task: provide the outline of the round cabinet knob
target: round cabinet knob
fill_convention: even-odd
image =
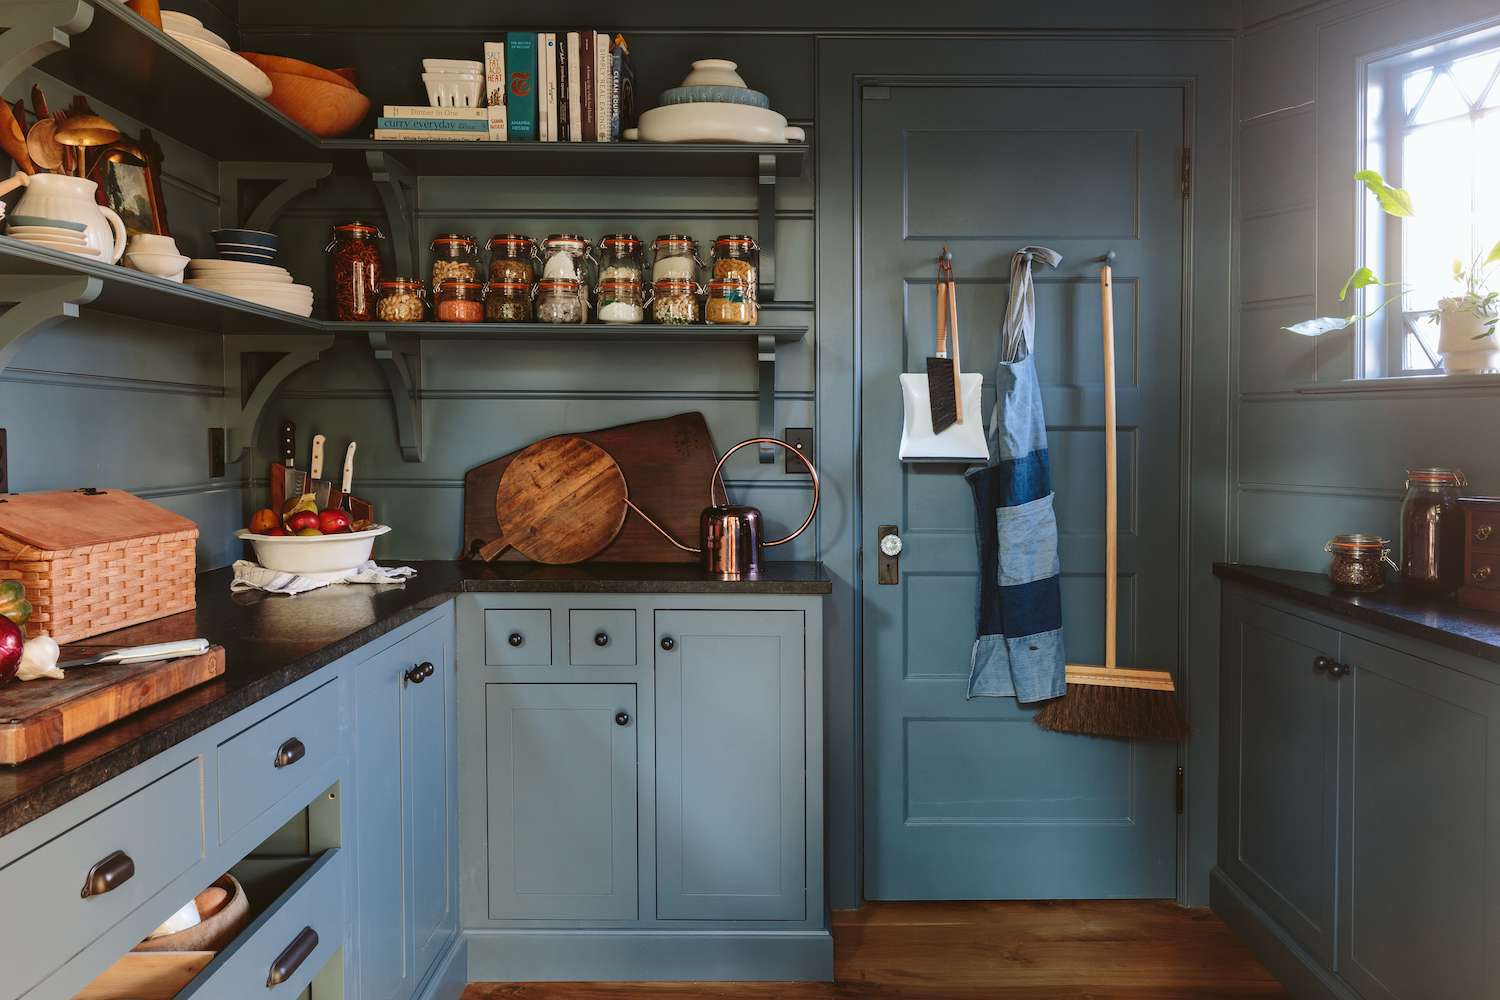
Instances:
[[[1493,533],[1493,526],[1486,524],[1476,528],[1474,532],[1474,538],[1478,541],[1484,541],[1490,538]]]
[[[1472,579],[1476,582],[1483,582],[1489,579],[1492,574],[1492,568],[1488,565],[1482,565],[1474,569],[1471,573]]]
[[[880,539],[879,544],[880,551],[887,557],[895,558],[900,555],[904,547],[903,539],[897,534],[886,534]]]
[[[607,632],[601,631],[594,636],[594,644],[598,647],[605,647],[609,645],[610,639]]]
[[[662,650],[671,652],[675,647],[675,640],[670,636],[664,636],[660,641],[660,646]]]
[[[406,672],[405,677],[410,683],[417,684],[421,683],[430,677],[435,673],[435,666],[430,662],[422,662]]]
[[[1328,668],[1328,672],[1331,677],[1335,679],[1340,679],[1346,676],[1350,673],[1351,669],[1349,665],[1344,663],[1335,661]]]
[[[614,718],[616,724],[622,727],[627,726],[631,720],[630,715],[624,711],[618,711]]]
[[[509,635],[508,640],[509,645],[518,648],[524,644],[524,638],[522,634],[518,632],[514,632]]]
[[[1336,665],[1336,661],[1331,657],[1324,655],[1320,655],[1314,658],[1313,665],[1314,669],[1318,671],[1325,671]]]

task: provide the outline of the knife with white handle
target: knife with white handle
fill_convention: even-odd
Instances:
[[[64,662],[57,664],[61,669],[106,664],[132,664],[200,655],[208,651],[210,644],[206,638],[193,639],[123,648],[109,651],[92,657]]]
[[[318,509],[322,510],[328,508],[333,483],[323,479],[323,469],[325,456],[326,436],[318,433],[312,440],[310,476],[311,482],[310,488],[313,492]]]
[[[352,488],[352,483],[354,464],[357,442],[351,441],[348,446],[342,472],[341,491],[341,508],[346,511],[350,511],[350,496]]]

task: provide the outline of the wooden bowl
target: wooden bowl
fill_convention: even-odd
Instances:
[[[179,932],[140,942],[131,950],[136,953],[167,952],[216,952],[222,950],[242,931],[249,918],[249,903],[244,889],[232,875],[226,874],[213,884],[225,889],[229,894],[229,898],[218,911],[205,918],[198,924]]]
[[[249,52],[238,52],[239,55],[266,73],[281,73],[307,77],[355,89],[354,84],[338,72],[304,61],[282,56]]]
[[[344,136],[360,125],[371,108],[369,99],[342,81],[338,84],[319,79],[276,71],[266,71],[274,86],[268,102],[315,135],[324,138],[334,138]]]

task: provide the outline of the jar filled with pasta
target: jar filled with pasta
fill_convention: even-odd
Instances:
[[[488,286],[485,302],[485,318],[491,322],[531,322],[533,317],[532,285],[524,282],[491,281]]]
[[[711,255],[711,279],[736,278],[744,282],[750,295],[752,303],[758,304],[760,247],[750,235],[721,235],[713,243]]]
[[[438,294],[435,308],[436,318],[441,322],[470,323],[481,322],[485,316],[483,285],[477,281],[450,278],[444,280]]]
[[[450,233],[435,237],[429,246],[432,256],[431,269],[431,287],[434,294],[440,293],[443,282],[450,279],[471,282],[479,281],[480,275],[480,261],[478,245],[474,238],[465,234]]]
[[[702,264],[697,255],[697,244],[691,237],[679,234],[665,234],[657,237],[653,242],[652,283],[665,279],[672,279],[696,281]]]
[[[652,313],[655,323],[666,325],[684,325],[697,323],[699,319],[699,289],[694,279],[669,277],[655,281],[653,285]]]
[[[576,278],[544,278],[537,284],[535,313],[537,320],[544,323],[559,324],[584,324],[587,318],[586,293],[580,280]]]
[[[639,280],[629,279],[605,279],[600,281],[597,297],[597,317],[602,323],[634,324],[643,322],[645,315],[645,301]]]
[[[419,322],[426,318],[425,284],[416,278],[396,277],[381,282],[380,288],[381,292],[377,307],[378,318],[383,322],[392,323]]]
[[[532,238],[519,234],[501,234],[493,236],[486,246],[490,254],[490,262],[488,276],[490,282],[519,282],[529,286],[536,281],[536,248]]]
[[[711,280],[708,287],[708,296],[705,312],[706,322],[713,324],[738,325],[754,325],[757,320],[754,301],[745,282],[737,277]]]
[[[381,258],[377,241],[384,238],[376,226],[356,221],[333,227],[333,240],[324,248],[331,256],[331,277],[335,318],[339,321],[370,321],[376,318],[376,307],[381,281]]]

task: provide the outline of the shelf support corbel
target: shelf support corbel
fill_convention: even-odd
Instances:
[[[86,30],[92,22],[94,11],[91,5],[80,0],[31,0],[31,2],[13,2],[0,4],[0,28],[6,29],[0,35],[0,90],[8,89],[15,80],[38,62],[52,54],[70,46],[72,36]]]
[[[0,303],[10,303],[9,307],[0,317],[0,371],[4,370],[27,340],[40,331],[57,323],[78,318],[80,307],[93,301],[102,292],[103,284],[101,278],[88,276],[57,276],[49,277],[6,275],[0,277]]]
[[[415,213],[417,179],[408,167],[392,155],[379,151],[367,151],[366,156],[367,167],[386,214],[388,235],[395,260],[397,275],[414,275],[418,273],[417,264],[420,256],[416,240]]]
[[[250,454],[257,440],[258,428],[266,406],[282,383],[298,370],[316,361],[333,345],[333,334],[320,336],[243,334],[224,336],[223,361],[226,412],[225,417],[228,462],[238,461]],[[277,354],[282,355],[258,378],[253,378],[249,370],[248,355]]]
[[[774,154],[759,154],[757,166],[758,175],[757,198],[758,244],[760,248],[759,295],[763,302],[772,302],[775,298],[776,270],[776,217],[778,178],[778,157]],[[763,456],[769,453],[762,448],[762,462],[773,461]]]
[[[775,337],[770,335],[758,335],[757,341],[758,385],[758,437],[777,437],[775,425],[775,380],[777,345]],[[758,447],[760,464],[772,464],[776,459],[775,447],[763,444]]]
[[[251,161],[225,161],[219,166],[220,215],[221,226],[269,231],[294,199],[315,189],[320,182],[333,174],[332,163],[286,163]],[[241,202],[241,184],[247,181],[274,181],[278,183],[247,212]]]
[[[422,360],[420,339],[382,331],[370,331],[368,335],[371,350],[387,384],[397,425],[398,442],[403,459],[408,462],[422,462],[425,454],[422,430]]]

